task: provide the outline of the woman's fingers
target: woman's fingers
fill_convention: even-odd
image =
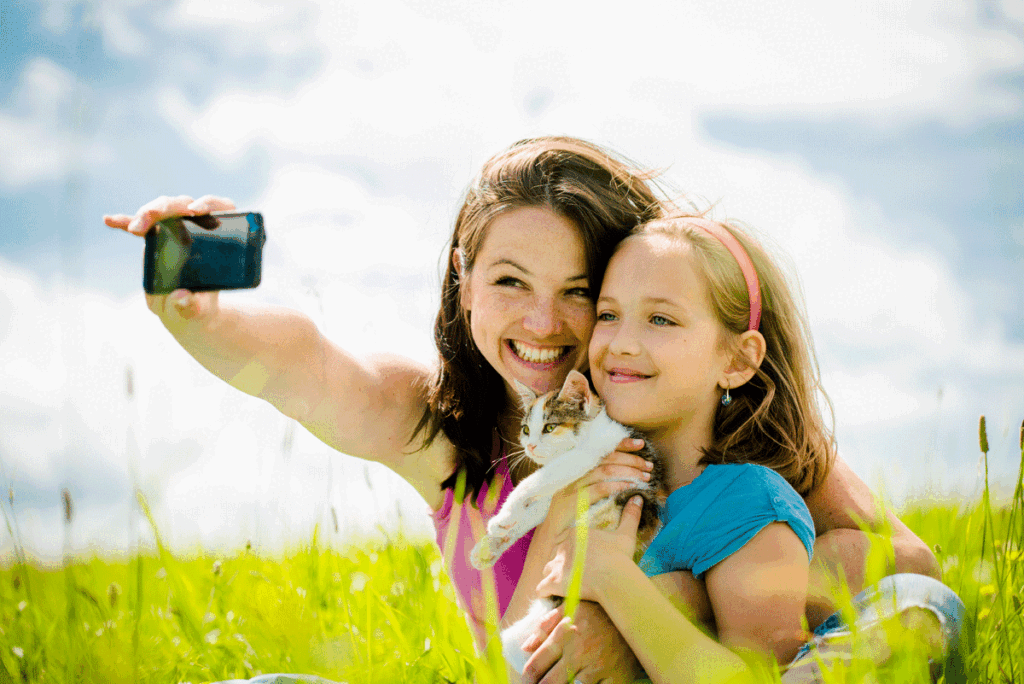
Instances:
[[[130,215],[124,214],[115,214],[113,215],[105,215],[103,218],[106,225],[113,228],[126,229],[134,216]]]
[[[196,320],[208,315],[217,307],[219,292],[191,292],[180,288],[166,295],[146,295],[147,306],[165,322],[177,320]]]
[[[230,199],[211,195],[205,195],[196,200],[186,195],[174,196],[161,196],[142,206],[134,215],[120,214],[104,215],[104,221],[107,226],[122,229],[137,235],[144,236],[154,223],[172,216],[186,216],[206,214],[216,211],[227,211],[235,209],[235,205]]]
[[[195,214],[188,206],[194,201],[190,196],[183,195],[174,197],[165,196],[157,198],[140,208],[127,227],[128,232],[138,235],[145,235],[154,223],[169,217]]]
[[[104,215],[104,222],[107,226],[124,230],[143,237],[156,222],[171,216],[193,215],[200,212],[190,209],[193,199],[188,196],[183,195],[175,197],[163,196],[155,199],[142,206],[134,215],[120,214]],[[230,200],[219,200],[228,204],[226,208],[230,208]]]
[[[553,679],[550,681],[567,681],[572,679],[558,665],[563,653],[563,644],[571,630],[575,629],[568,618],[562,618],[557,624],[548,637],[527,662],[523,672],[522,684],[535,684],[547,675],[560,675],[562,680]]]
[[[560,606],[551,611],[545,616],[542,619],[534,632],[521,646],[524,651],[532,653],[540,646],[553,630],[562,618],[564,614],[564,607]]]
[[[236,208],[234,204],[230,199],[211,195],[205,195],[188,204],[188,209],[198,215],[210,213],[216,211],[229,211]]]
[[[203,292],[195,293],[184,290],[177,290],[168,295],[168,305],[174,307],[177,316],[185,320],[191,320],[200,318],[207,314],[211,308],[216,303],[218,292]]]

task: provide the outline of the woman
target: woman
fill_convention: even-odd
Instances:
[[[593,299],[613,248],[635,225],[659,216],[663,210],[644,173],[595,145],[577,139],[550,137],[520,141],[487,162],[467,193],[449,245],[441,308],[434,328],[440,363],[432,369],[393,354],[356,358],[323,337],[309,318],[296,311],[221,305],[217,293],[174,292],[165,296],[147,296],[148,305],[182,346],[210,371],[244,392],[265,399],[340,452],[383,463],[410,482],[436,512],[439,540],[454,537],[447,566],[481,639],[486,614],[479,575],[467,566],[465,536],[474,524],[467,506],[457,506],[453,493],[462,472],[468,495],[482,498],[491,487],[501,489],[492,511],[528,472],[528,464],[510,470],[504,461],[502,443],[514,443],[519,417],[513,379],[542,392],[560,385],[571,369],[587,369],[587,346],[594,323]],[[869,540],[857,522],[880,523],[872,494],[839,458],[825,482],[806,498],[818,532],[808,612],[812,626],[833,611],[826,594],[828,574],[841,568],[851,587],[860,588]],[[587,603],[577,614],[574,629],[554,634],[540,646],[541,660],[574,670],[581,681],[631,681],[638,663],[598,606]],[[547,520],[501,559],[495,570],[501,624],[511,624],[526,611],[560,532],[573,515],[576,491],[566,491],[554,501]],[[158,219],[234,208],[228,200],[207,196],[194,201],[190,197],[158,198],[133,215],[105,216],[107,225],[143,236]],[[625,443],[596,471],[576,484],[595,499],[626,486],[602,481],[647,466]],[[937,574],[935,559],[923,543],[892,515],[896,570]],[[680,572],[662,588],[669,593],[700,596],[692,579]],[[486,483],[491,467],[498,477]],[[446,535],[450,522],[458,534]]]

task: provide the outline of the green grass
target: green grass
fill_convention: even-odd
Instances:
[[[201,682],[279,672],[314,674],[346,683],[503,682],[501,667],[478,656],[435,545],[396,539],[355,544],[341,551],[322,547],[315,531],[309,543],[277,557],[261,557],[246,549],[225,557],[201,553],[177,558],[164,548],[123,561],[75,560],[62,569],[42,569],[19,558],[0,571],[0,682]],[[968,682],[1024,682],[1024,619],[1020,602],[1024,589],[1024,493],[1019,479],[1011,501],[992,505],[987,490],[975,503],[922,504],[906,506],[900,517],[937,552],[945,582],[961,595],[968,609],[965,624]],[[852,667],[835,669],[829,681],[928,681],[924,660],[900,649],[883,676]],[[7,529],[18,545],[16,522],[5,507]]]

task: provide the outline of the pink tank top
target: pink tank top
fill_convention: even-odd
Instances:
[[[513,489],[505,453],[496,437],[492,460],[500,450],[500,456],[495,465],[495,478],[489,483],[485,483],[477,496],[477,508],[472,507],[468,498],[460,505],[454,504],[454,489],[447,489],[443,506],[432,514],[435,526],[437,543],[441,549],[446,568],[454,584],[460,605],[469,614],[481,644],[485,639],[488,620],[488,596],[496,596],[495,614],[492,619],[496,622],[505,612],[522,573],[533,533],[533,529],[502,554],[493,567],[479,572],[469,562],[469,553],[478,540],[485,534],[487,521],[498,511]],[[489,495],[489,487],[501,485],[496,497]]]

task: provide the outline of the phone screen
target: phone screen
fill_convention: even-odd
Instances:
[[[265,236],[261,215],[255,212],[239,213],[226,212],[192,217],[176,217],[159,222],[147,235],[144,263],[144,289],[150,294],[165,294],[180,288],[195,291],[254,288],[259,284],[261,276],[261,257]]]

